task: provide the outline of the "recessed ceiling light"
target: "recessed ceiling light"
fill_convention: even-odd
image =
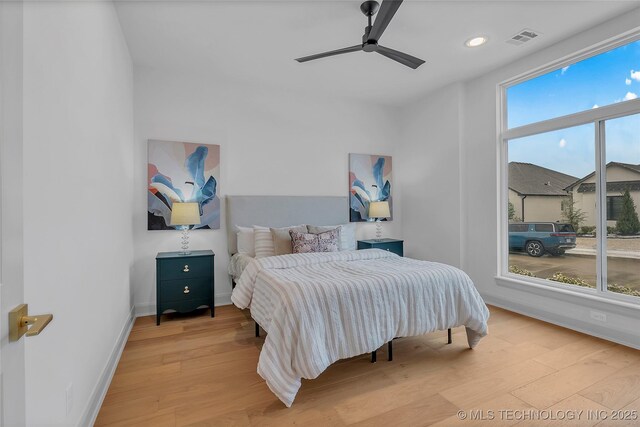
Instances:
[[[468,47],[477,47],[482,45],[486,43],[488,39],[486,37],[480,36],[478,37],[474,37],[466,41],[465,44]]]

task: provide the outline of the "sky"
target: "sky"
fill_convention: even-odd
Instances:
[[[640,40],[570,65],[511,87],[507,91],[508,124],[511,128],[637,98],[640,94]],[[595,157],[594,124],[580,126],[509,141],[509,161],[528,162],[581,178],[594,171]],[[612,120],[606,123],[606,161],[640,164],[640,114]]]

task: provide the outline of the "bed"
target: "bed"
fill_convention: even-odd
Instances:
[[[300,387],[302,378],[314,379],[335,361],[371,352],[397,337],[414,336],[465,325],[469,347],[473,348],[487,332],[488,310],[469,277],[463,271],[448,265],[400,257],[387,251],[369,249],[357,251],[282,255],[250,260],[240,275],[232,294],[232,302],[241,309],[250,308],[252,318],[267,332],[258,363],[258,371],[273,393],[287,406],[291,406]],[[307,223],[328,225],[346,222],[347,198],[332,198],[300,197],[291,202],[280,197],[272,202],[267,196],[255,200],[243,196],[241,204],[233,197],[227,196],[227,224],[247,225],[253,222],[260,223],[251,212],[264,212],[261,205],[274,203],[284,210],[273,226]],[[299,204],[307,205],[327,207],[324,217],[304,219],[305,208]],[[299,210],[287,209],[298,204]],[[242,205],[241,213],[234,210]]]
[[[233,287],[234,289],[236,284],[243,272],[249,264],[255,258],[246,254],[240,253],[236,253],[231,255],[228,267],[228,272],[232,279]]]

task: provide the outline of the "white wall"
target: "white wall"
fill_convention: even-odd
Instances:
[[[333,98],[313,99],[283,90],[273,90],[195,72],[160,71],[142,67],[135,67],[135,225],[135,259],[133,273],[134,302],[138,313],[155,313],[155,257],[157,252],[179,250],[179,233],[170,231],[147,231],[146,181],[147,139],[154,139],[221,144],[221,168],[220,193],[224,203],[224,195],[317,195],[346,196],[348,192],[348,152],[395,155],[399,140],[396,119],[389,110],[373,105],[347,102]],[[227,268],[228,258],[224,215],[219,230],[203,230],[191,232],[191,249],[211,249],[215,252],[216,288],[216,304],[228,304],[231,290]],[[398,183],[394,180],[394,221],[384,225],[385,236],[401,238],[401,198]],[[372,237],[375,232],[371,224],[364,224],[359,231],[360,237]]]
[[[83,417],[122,331],[130,317],[130,271],[133,254],[132,220],[133,144],[133,80],[132,63],[112,2],[26,2],[24,8],[24,176],[15,178],[14,184],[24,186],[24,202],[25,300],[29,305],[30,314],[53,313],[55,318],[40,336],[26,339],[26,389],[27,421],[29,425],[77,425]],[[65,391],[69,384],[73,384],[71,413],[66,413]]]
[[[9,330],[6,313],[24,302],[23,291],[23,204],[24,196],[21,186],[16,185],[16,176],[22,176],[23,145],[22,140],[22,44],[23,38],[22,17],[23,7],[21,2],[0,2],[0,315],[0,351],[2,355],[0,362],[0,425],[21,425],[25,424],[24,341],[8,342]]]
[[[460,266],[461,213],[464,202],[460,197],[460,172],[457,166],[459,162],[461,137],[460,129],[461,107],[464,94],[462,84],[455,84],[443,88],[430,95],[428,99],[404,107],[401,111],[402,142],[397,164],[397,172],[404,196],[402,201],[403,221],[403,234],[408,237],[405,243],[405,254],[410,257],[447,263],[456,266]]]
[[[631,12],[506,66],[463,84],[462,108],[458,117],[441,118],[438,112],[441,108],[455,115],[450,99],[455,99],[455,86],[432,94],[421,104],[414,128],[429,128],[428,134],[420,135],[420,131],[412,133],[403,142],[402,153],[410,153],[414,150],[424,150],[423,143],[429,146],[428,152],[422,155],[425,161],[436,156],[442,162],[448,159],[447,165],[434,166],[442,182],[454,181],[460,176],[461,219],[460,228],[462,237],[458,247],[461,251],[462,267],[471,277],[486,301],[506,308],[640,348],[640,332],[637,327],[638,310],[598,300],[592,300],[550,290],[496,280],[498,260],[498,216],[497,103],[498,85],[503,81],[617,36],[636,27],[640,21],[640,9]],[[420,226],[422,238],[417,244],[406,242],[410,247],[435,245],[450,257],[455,258],[455,239],[442,242],[442,222],[423,221],[424,211],[409,208],[414,202],[408,200],[415,192],[403,187],[403,233],[410,237]],[[437,204],[442,192],[425,176],[421,177],[424,190],[421,195],[424,205],[430,200]],[[607,313],[607,322],[598,322],[590,318],[591,309]],[[461,136],[461,148],[454,142],[457,131]],[[451,221],[445,218],[446,228],[452,227]],[[421,188],[420,183],[411,183],[412,187]],[[459,162],[455,161],[457,153],[462,153]],[[450,209],[438,204],[437,209]],[[430,135],[442,137],[442,142]],[[440,236],[437,242],[432,236]],[[457,130],[456,122],[462,124]]]

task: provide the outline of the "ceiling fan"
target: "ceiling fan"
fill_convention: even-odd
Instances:
[[[378,41],[400,6],[403,0],[383,0],[381,5],[376,1],[369,0],[362,3],[360,7],[361,11],[368,19],[368,25],[362,38],[362,43],[357,45],[340,49],[295,59],[300,63],[331,56],[360,51],[371,52],[375,52],[411,68],[415,69],[424,63],[425,61],[402,52],[379,45]],[[378,11],[378,16],[372,26],[372,18]]]

